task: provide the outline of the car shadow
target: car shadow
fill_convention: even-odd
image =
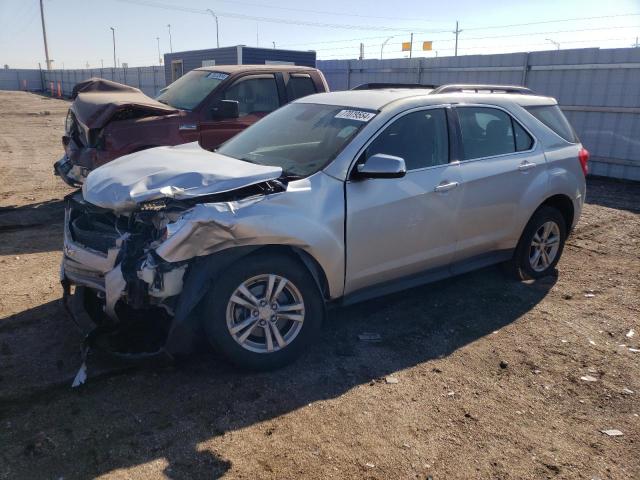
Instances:
[[[603,177],[595,177],[589,176],[587,179],[587,184],[586,203],[593,204],[610,208],[625,210],[635,213],[640,213],[640,204],[638,204],[638,198],[640,198],[640,182],[621,180]]]
[[[22,206],[16,206],[0,207],[0,232],[3,240],[0,244],[0,255],[15,255],[62,250],[62,236],[64,220],[64,200],[52,200],[51,201],[39,202]]]
[[[86,478],[124,468],[141,468],[161,459],[167,463],[162,473],[173,479],[218,478],[231,468],[231,462],[207,450],[201,450],[198,444],[216,438],[222,441],[234,432],[281,416],[316,402],[339,397],[351,389],[369,384],[374,388],[384,377],[414,366],[450,355],[458,349],[516,321],[538,304],[555,284],[555,277],[525,283],[506,280],[497,267],[493,267],[329,312],[321,337],[298,362],[273,372],[249,373],[235,369],[211,354],[197,354],[169,366],[112,372],[90,359],[88,383],[77,390],[58,387],[44,393],[19,393],[0,401],[0,408],[17,423],[28,418],[45,419],[31,430],[45,432],[56,448],[29,456],[30,443],[18,432],[1,434],[9,437],[0,443],[14,446],[4,454],[15,478],[36,472],[42,477]],[[5,386],[22,378],[37,378],[44,365],[49,369],[67,355],[58,376],[69,383],[73,370],[69,365],[79,364],[78,351],[50,350],[49,344],[71,345],[77,338],[58,302],[14,315],[0,332],[26,321],[33,329],[22,334],[22,347],[12,345],[12,351],[26,350],[17,364],[8,354],[2,364],[18,365],[9,372],[2,372]],[[378,342],[362,341],[358,336],[364,332],[375,333],[381,338]],[[72,465],[60,466],[60,455],[75,458]],[[273,432],[265,429],[265,443]],[[10,339],[0,337],[0,347]]]

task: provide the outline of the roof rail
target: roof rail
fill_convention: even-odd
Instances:
[[[371,90],[391,88],[421,89],[433,89],[437,87],[436,85],[426,84],[400,83],[388,83],[381,82],[377,83],[364,83],[355,87],[351,88],[351,90]]]
[[[446,85],[443,85],[433,90],[430,94],[437,94],[470,91],[477,93],[489,92],[490,93],[507,93],[531,95],[535,94],[531,89],[520,86],[503,85],[481,84],[450,84]]]

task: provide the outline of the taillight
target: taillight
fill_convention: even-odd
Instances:
[[[581,149],[578,156],[583,173],[586,176],[588,173],[588,163],[590,155],[588,151],[584,148],[581,148]]]

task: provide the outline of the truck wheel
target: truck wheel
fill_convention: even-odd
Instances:
[[[263,256],[253,255],[241,259],[222,274],[206,297],[203,320],[209,342],[230,361],[241,367],[254,370],[269,370],[281,367],[297,358],[318,335],[323,315],[323,299],[316,284],[304,266],[299,262],[285,255],[275,255]]]
[[[552,274],[562,254],[566,238],[566,226],[564,218],[560,212],[554,208],[542,205],[534,214],[526,226],[517,246],[512,259],[505,265],[508,272],[518,280],[537,279]]]

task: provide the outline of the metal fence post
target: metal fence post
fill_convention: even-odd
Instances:
[[[154,92],[154,96],[157,95],[158,91],[157,85],[156,70],[155,66],[152,67],[153,77],[153,82]]]
[[[529,52],[525,52],[525,58],[523,66],[523,70],[522,75],[521,84],[526,87],[527,81],[527,75],[529,68]]]
[[[351,61],[347,61],[347,90],[350,90],[351,68]]]

